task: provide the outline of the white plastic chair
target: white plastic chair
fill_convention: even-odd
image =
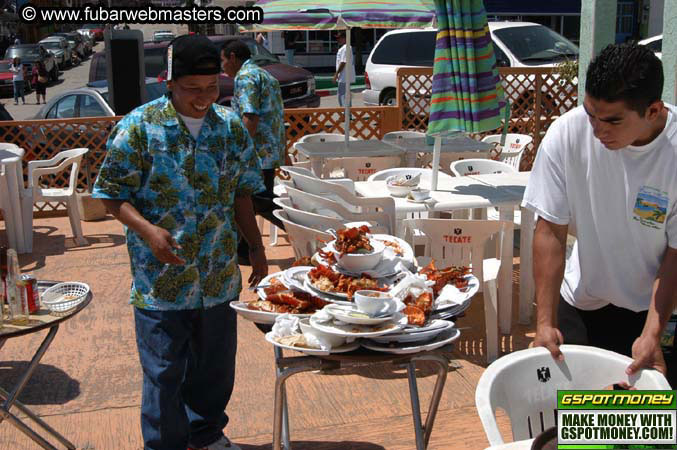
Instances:
[[[425,237],[425,245],[424,256],[417,259],[419,266],[427,265],[431,259],[435,260],[436,267],[443,268],[452,265],[472,266],[472,272],[478,279],[480,283],[480,289],[483,293],[486,331],[486,349],[487,361],[491,362],[498,357],[498,297],[497,280],[501,262],[501,253],[503,236],[508,226],[508,222],[500,221],[466,220],[445,219],[409,219],[404,221],[404,226],[409,230],[419,230]],[[496,234],[496,258],[485,258],[485,247],[488,240]]]
[[[450,170],[454,176],[460,176],[477,175],[501,173],[512,173],[518,171],[512,166],[503,162],[486,159],[467,159],[450,163]]]
[[[32,204],[42,201],[53,202],[65,202],[73,234],[78,245],[85,245],[89,242],[84,238],[81,227],[78,207],[76,189],[78,176],[83,156],[90,150],[86,148],[77,148],[60,152],[49,160],[38,160],[28,162],[28,182],[27,195],[25,201],[32,207],[24,207],[24,226],[27,232],[32,232],[32,221],[33,217]],[[59,173],[69,168],[71,171],[68,186],[63,188],[43,188],[40,184],[40,177]]]
[[[332,235],[323,231],[297,224],[289,219],[286,212],[278,209],[273,211],[273,215],[283,222],[285,226],[285,231],[294,251],[294,255],[298,259],[305,257],[312,257],[319,247],[323,246],[323,242],[328,242],[333,239]]]
[[[382,139],[384,141],[394,141],[400,138],[426,138],[426,133],[417,131],[394,131],[392,132],[385,133]]]
[[[670,385],[660,372],[653,370],[641,370],[631,377],[625,374],[625,370],[632,361],[629,357],[594,347],[574,345],[561,345],[560,349],[564,355],[564,361],[555,361],[546,348],[538,347],[517,351],[502,357],[489,366],[481,376],[476,388],[475,400],[477,409],[490,445],[494,446],[504,444],[494,414],[499,407],[510,417],[513,441],[529,439],[556,425],[557,390],[600,390],[618,382],[625,382],[639,389],[658,390],[670,390]]]
[[[297,144],[307,142],[344,142],[345,138],[344,134],[334,133],[316,133],[312,134],[308,134],[303,136],[292,145],[295,151],[294,153],[293,162],[294,166],[298,166],[310,169],[310,160],[298,151]],[[349,141],[354,141],[359,139],[349,135]]]
[[[512,166],[518,171],[523,153],[527,145],[531,143],[533,139],[531,136],[523,134],[508,133],[500,155],[499,161],[503,162]],[[484,136],[482,142],[493,144],[500,144],[502,134]]]
[[[21,199],[23,192],[21,192],[23,183],[22,179],[19,156],[11,152],[9,158],[10,160],[15,161],[19,165],[16,169],[16,172],[12,172],[10,177],[10,171],[14,171],[13,162],[11,167],[4,165],[0,166],[0,209],[2,210],[9,247],[14,249],[18,252],[30,251],[30,249],[26,249],[24,245],[23,232],[20,222],[15,219],[17,212],[21,211],[22,207],[20,203],[16,203],[17,198]],[[6,143],[0,143],[0,150],[19,150],[19,147],[14,144]]]
[[[368,213],[384,212],[388,217],[387,234],[393,234],[396,229],[395,201],[390,197],[380,197],[370,198],[358,197],[354,192],[354,186],[350,180],[340,180],[348,182],[339,184],[334,180],[325,180],[310,176],[303,175],[298,172],[292,175],[292,183],[295,188],[302,191],[327,198],[341,204],[354,213],[362,213],[361,216]]]
[[[400,156],[384,156],[380,157],[356,157],[334,158],[325,159],[323,167],[322,177],[329,180],[334,172],[342,170],[343,174],[343,178],[347,178],[356,181],[366,181],[369,176],[379,171],[394,167],[398,167],[402,165],[402,161]]]
[[[440,172],[450,175],[453,175],[449,168],[452,163],[460,160],[488,158],[490,157],[490,153],[470,152],[455,152],[453,153],[442,153],[440,156],[440,161],[439,168]],[[422,167],[431,168],[433,156],[431,153],[424,153],[420,155],[418,164]]]
[[[285,212],[289,220],[303,226],[320,230],[325,230],[332,228],[337,230],[343,227],[344,223],[341,219],[331,216],[315,213],[311,211],[294,207],[293,201],[291,197],[275,198],[274,203],[282,208]]]
[[[308,192],[319,193],[324,191],[314,191],[317,189],[325,189],[320,187],[325,185],[322,183],[330,182],[334,185],[338,185],[352,195],[355,195],[354,181],[346,178],[339,178],[327,180],[323,180],[319,178],[309,169],[295,166],[283,166],[280,168],[289,174],[294,185],[300,189]]]
[[[432,177],[432,168],[406,168],[398,167],[382,170],[368,177],[367,181],[385,181],[390,176],[405,174],[420,174],[420,185],[424,185],[426,189],[430,187],[430,181]],[[452,177],[444,173],[438,173],[438,180],[444,179],[446,178],[451,179]]]
[[[324,196],[311,194],[292,187],[288,187],[287,191],[291,206],[297,210],[305,211],[310,213],[333,218],[343,223],[348,222],[368,222],[372,223],[371,227],[373,232],[380,233],[392,234],[392,212],[379,211],[373,210],[361,210],[359,203],[364,200],[372,200],[355,197],[350,205],[358,209],[357,213],[344,205],[343,202],[338,202]],[[293,216],[289,213],[289,217],[294,221]],[[394,211],[394,200],[391,207]]]

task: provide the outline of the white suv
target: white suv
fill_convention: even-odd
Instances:
[[[363,91],[364,105],[394,105],[396,94],[396,70],[400,67],[432,67],[437,29],[421,29],[419,30],[394,30],[387,33],[379,40],[370,54],[365,67],[365,81],[367,89]],[[551,67],[568,58],[575,59],[578,55],[578,47],[567,39],[543,25],[527,22],[489,22],[489,27],[494,47],[498,67]]]

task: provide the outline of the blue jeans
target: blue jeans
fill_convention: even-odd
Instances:
[[[225,410],[233,390],[237,339],[236,314],[227,302],[209,309],[177,311],[157,311],[135,308],[135,325],[137,345],[143,374],[141,425],[145,449],[160,450],[186,450],[187,446],[199,448],[206,446],[221,438],[228,419]]]
[[[18,102],[19,97],[21,97],[23,103],[25,103],[24,92],[24,81],[23,80],[19,81],[13,81],[14,97],[14,98],[15,103],[19,103]]]
[[[346,100],[346,95],[347,83],[343,82],[343,83],[339,82],[338,85],[337,96],[338,94],[338,102],[341,107],[345,106]]]
[[[289,65],[294,65],[294,59],[295,49],[286,49],[285,52],[287,59]]]

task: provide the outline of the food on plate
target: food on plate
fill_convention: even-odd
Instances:
[[[437,269],[433,260],[429,265],[421,269],[418,273],[425,275],[427,279],[436,282],[432,287],[434,296],[437,296],[442,289],[448,284],[454,284],[456,288],[461,289],[467,287],[468,283],[466,276],[470,274],[471,272],[470,268],[465,266],[452,266],[442,269]]]
[[[404,251],[400,245],[396,242],[395,241],[385,240],[379,239],[384,245],[391,248],[397,256],[404,256]]]
[[[410,294],[402,301],[408,306],[402,311],[408,318],[408,323],[412,325],[423,326],[430,316],[433,310],[433,297],[431,292],[424,292],[415,297],[414,295]]]
[[[341,257],[347,254],[368,254],[374,251],[374,249],[367,235],[371,230],[365,225],[358,227],[360,228],[355,227],[338,230],[337,234],[337,238],[334,242],[334,249],[338,252]]]
[[[308,293],[289,290],[276,278],[271,278],[270,283],[272,285],[264,289],[267,299],[250,302],[247,305],[248,309],[267,312],[299,314],[311,314],[324,307],[328,302],[321,299]]]
[[[420,174],[404,174],[406,175],[392,176],[388,177],[386,181],[388,185],[395,186],[405,186],[409,187],[418,185],[420,180]]]
[[[388,287],[380,287],[378,281],[364,274],[359,278],[353,277],[339,273],[324,265],[320,265],[308,272],[308,276],[313,286],[320,291],[325,292],[346,294],[351,300],[355,291],[365,289],[380,291],[387,291]]]
[[[283,345],[302,348],[311,348],[307,343],[305,336],[301,334],[294,334],[286,336],[274,337],[273,339],[280,344]]]
[[[294,261],[291,267],[304,266],[312,266],[314,265],[311,257],[303,257]]]

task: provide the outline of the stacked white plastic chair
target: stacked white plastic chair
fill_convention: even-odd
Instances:
[[[313,134],[308,134],[303,136],[293,144],[293,146],[295,153],[293,162],[294,166],[306,168],[310,169],[310,163],[309,159],[298,151],[297,144],[308,142],[344,142],[345,138],[344,134],[334,133],[315,133]],[[357,140],[357,138],[350,136],[349,140],[353,141]]]
[[[501,221],[438,219],[409,219],[404,221],[404,226],[411,230],[418,230],[425,236],[425,245],[424,256],[417,258],[419,266],[426,266],[432,258],[439,269],[453,265],[471,266],[472,272],[478,279],[480,283],[480,291],[483,292],[486,330],[486,353],[488,363],[498,358],[498,289],[503,289],[507,287],[497,285],[498,274],[501,264],[503,236],[509,223]],[[488,240],[496,235],[496,258],[485,258],[485,247]]]
[[[24,208],[12,201],[12,198],[21,198],[24,194],[13,178],[9,176],[9,168],[2,166],[0,169],[0,209],[2,210],[3,218],[8,239],[9,247],[21,251],[29,251],[32,249],[26,249],[24,245],[24,230],[15,218],[15,213]],[[0,143],[0,150],[19,150],[19,147],[14,144],[6,143]],[[23,180],[19,173],[15,174],[19,180]],[[17,157],[16,161],[20,164]]]
[[[25,204],[23,208],[24,214],[23,220],[26,234],[32,232],[33,209],[32,204],[39,202],[65,202],[73,234],[78,245],[86,245],[88,242],[82,233],[81,220],[78,208],[76,186],[83,156],[88,152],[89,148],[78,148],[60,152],[52,158],[45,160],[36,160],[28,162],[28,186],[24,200]],[[46,188],[41,186],[40,177],[57,174],[67,169],[71,169],[68,186],[61,188]]]
[[[639,390],[667,390],[672,389],[664,376],[656,370],[641,370],[629,378],[624,372],[633,359],[626,356],[594,347],[574,345],[560,345],[564,361],[555,361],[547,349],[539,347],[513,352],[498,359],[485,370],[477,384],[475,397],[476,407],[491,447],[501,445],[504,441],[497,424],[495,414],[497,409],[502,409],[510,419],[513,441],[527,440],[556,425],[557,390],[600,390],[619,382],[625,382]]]
[[[322,242],[327,242],[333,239],[332,235],[326,232],[313,228],[297,224],[296,222],[290,220],[286,211],[278,209],[273,211],[273,215],[283,222],[289,240],[294,251],[295,258],[299,259],[306,257],[312,257],[317,250],[323,245]]]

